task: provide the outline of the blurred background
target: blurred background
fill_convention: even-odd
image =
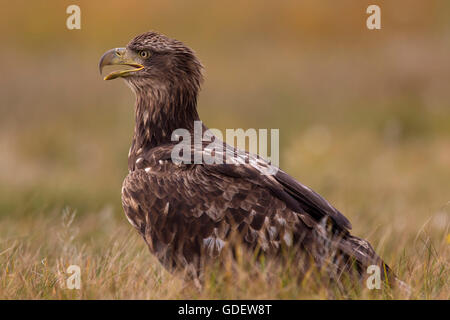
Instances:
[[[98,60],[107,49],[125,45],[136,35],[149,30],[155,30],[182,41],[195,50],[205,67],[206,80],[200,95],[199,112],[204,122],[211,128],[280,128],[280,167],[326,197],[352,221],[357,234],[382,242],[385,228],[400,232],[416,232],[426,223],[431,223],[436,232],[448,226],[450,189],[450,2],[445,0],[372,1],[350,0],[262,1],[62,1],[2,1],[0,13],[0,221],[30,219],[69,206],[82,216],[107,210],[112,218],[125,223],[120,201],[121,184],[127,173],[127,156],[134,124],[134,96],[122,81],[104,82],[98,72]],[[366,9],[370,3],[381,6],[382,29],[374,31],[366,29]],[[81,30],[67,30],[66,7],[75,3],[81,7]],[[395,246],[395,238],[386,245]]]

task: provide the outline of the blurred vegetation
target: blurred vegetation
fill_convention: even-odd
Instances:
[[[414,243],[427,230],[427,245],[441,243],[448,233],[449,220],[450,178],[450,2],[410,0],[394,1],[318,0],[273,2],[247,1],[228,3],[216,1],[52,1],[9,1],[2,1],[0,13],[0,61],[2,73],[0,80],[0,223],[10,229],[0,237],[0,253],[13,239],[33,239],[35,230],[27,226],[37,225],[44,234],[59,224],[58,213],[65,205],[77,210],[80,227],[92,221],[94,230],[80,243],[91,244],[102,240],[98,232],[121,223],[127,227],[120,204],[121,183],[127,172],[127,155],[133,128],[133,95],[122,81],[104,82],[98,73],[97,61],[106,49],[124,45],[134,36],[147,30],[155,30],[181,40],[194,49],[205,66],[206,81],[200,96],[199,109],[203,121],[211,128],[280,128],[281,168],[326,197],[352,221],[355,234],[368,238],[387,261],[400,267],[402,249],[420,263]],[[367,6],[373,3],[380,4],[382,12],[382,30],[368,31],[365,24]],[[66,30],[66,6],[78,3],[82,13],[82,30]],[[102,225],[96,217],[107,209],[111,225]],[[448,243],[437,256],[444,257],[444,272],[448,272]],[[448,297],[448,283],[446,289],[428,297]],[[142,241],[132,232],[135,241]]]

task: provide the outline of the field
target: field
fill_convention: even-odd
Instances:
[[[0,299],[347,299],[450,299],[449,275],[450,239],[450,43],[449,1],[378,1],[383,11],[383,28],[379,32],[365,29],[365,1],[344,1],[338,6],[335,1],[322,0],[260,7],[256,0],[226,8],[219,3],[197,2],[189,6],[176,2],[112,2],[107,8],[98,2],[78,1],[83,17],[81,30],[69,31],[65,28],[65,7],[71,3],[59,2],[49,8],[44,1],[10,3],[1,13],[0,26],[2,42],[0,92]],[[127,155],[133,128],[133,95],[122,81],[104,82],[98,73],[98,59],[106,49],[125,45],[133,36],[152,28],[183,41],[195,50],[206,68],[206,79],[199,101],[200,117],[211,128],[278,128],[280,132],[280,152],[281,168],[321,194],[350,219],[355,235],[369,240],[379,254],[412,289],[409,293],[399,290],[348,290],[340,293],[309,278],[300,285],[290,281],[288,270],[281,270],[276,280],[267,281],[265,272],[256,273],[244,262],[236,274],[210,272],[201,292],[166,272],[149,253],[144,243],[125,218],[120,203],[121,183],[127,173]],[[82,282],[80,291],[64,288],[69,265],[80,265]]]

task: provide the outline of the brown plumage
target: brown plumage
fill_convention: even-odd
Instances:
[[[364,275],[368,266],[376,263],[389,273],[388,268],[373,250],[369,243],[350,234],[351,224],[342,214],[319,195],[281,170],[272,175],[260,174],[272,167],[269,163],[255,155],[243,151],[240,155],[241,163],[207,164],[180,164],[172,159],[171,152],[176,142],[171,141],[172,131],[182,127],[193,133],[194,121],[200,120],[196,108],[197,97],[202,81],[202,66],[191,49],[180,42],[154,32],[148,32],[136,37],[124,48],[114,49],[105,53],[100,62],[100,70],[104,65],[123,64],[137,68],[126,72],[114,72],[104,79],[122,77],[136,94],[135,118],[136,125],[128,159],[129,174],[124,181],[122,191],[123,208],[128,219],[144,239],[151,251],[169,271],[187,271],[190,276],[200,280],[206,263],[224,258],[221,254],[224,249],[239,245],[275,260],[280,258],[283,248],[289,248],[294,251],[300,276],[312,263],[319,268],[325,268],[332,279],[338,279],[342,274],[355,272],[360,276]],[[225,159],[237,151],[233,147],[226,146],[232,152],[224,154]],[[224,144],[216,138],[215,143]],[[192,152],[205,152],[196,149]]]

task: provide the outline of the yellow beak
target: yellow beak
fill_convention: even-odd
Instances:
[[[111,73],[104,77],[104,80],[111,80],[120,77],[125,77],[130,74],[137,71],[141,70],[145,67],[131,58],[126,48],[116,48],[108,51],[104,53],[100,60],[99,65],[99,70],[101,74],[104,67],[110,65],[123,65],[133,67],[133,69],[115,71]]]

